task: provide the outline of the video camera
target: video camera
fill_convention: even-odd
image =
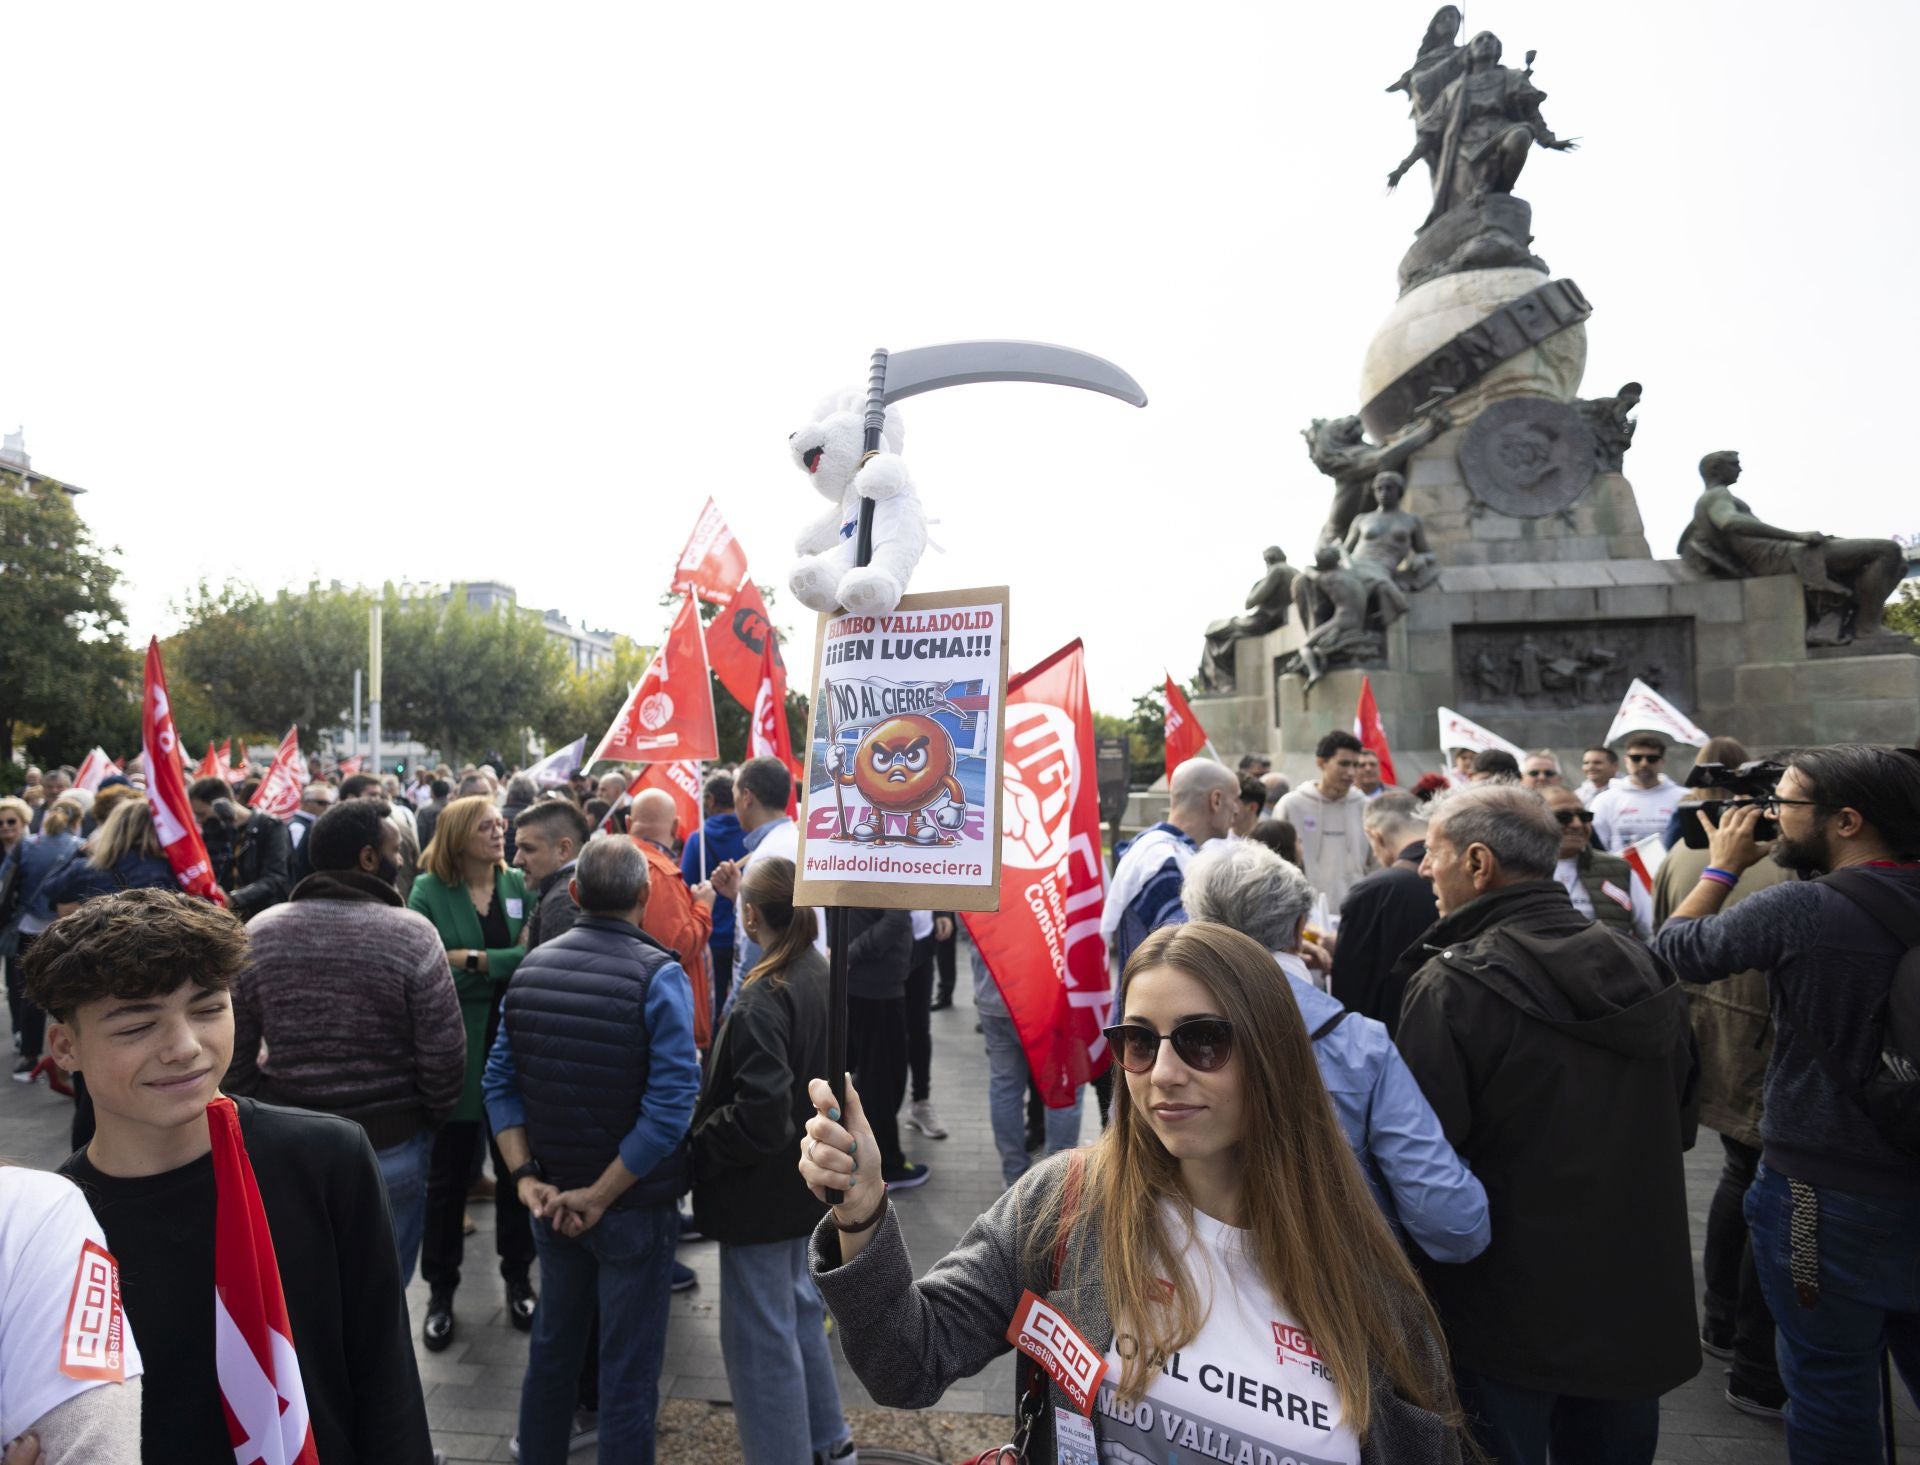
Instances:
[[[1709,843],[1709,829],[1717,826],[1722,812],[1729,809],[1761,804],[1770,798],[1788,767],[1784,762],[1763,759],[1749,761],[1733,769],[1717,762],[1696,763],[1687,775],[1685,786],[1689,788],[1710,788],[1724,791],[1727,797],[1682,806],[1696,808],[1702,817],[1683,822],[1683,841],[1688,848],[1705,849]],[[1766,841],[1776,838],[1779,832],[1776,820],[1762,816],[1754,826],[1755,839]]]

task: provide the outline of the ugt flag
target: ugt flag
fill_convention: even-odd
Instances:
[[[218,1385],[236,1462],[259,1462],[263,1465],[320,1465],[270,1228],[231,1098],[215,1098],[207,1109],[216,1200],[214,1271],[215,1360]]]
[[[651,788],[662,789],[673,798],[676,814],[676,837],[682,841],[702,825],[701,808],[702,776],[699,764],[690,760],[651,765],[642,768],[617,801],[610,807],[599,828],[601,833],[610,834],[616,832],[615,815],[621,808],[629,806],[642,791]]]
[[[718,756],[708,659],[696,602],[690,593],[684,600],[663,645],[657,651],[627,701],[584,765],[589,768],[600,762],[710,761]]]
[[[151,638],[146,657],[143,694],[143,756],[147,780],[146,793],[156,833],[178,883],[186,892],[226,904],[213,875],[210,860],[188,799],[157,638]]]
[[[1364,674],[1356,711],[1354,732],[1364,748],[1375,754],[1379,762],[1383,782],[1389,786],[1397,785],[1389,744],[1370,683],[1370,677]]]
[[[1200,754],[1208,746],[1208,738],[1175,682],[1168,673],[1165,680],[1166,713],[1165,718],[1165,772],[1169,781],[1180,764]]]
[[[1696,747],[1704,746],[1709,736],[1643,680],[1634,678],[1603,741],[1610,744],[1630,732],[1654,730],[1676,741]]]
[[[102,747],[95,746],[89,753],[77,771],[74,780],[74,787],[90,792],[96,792],[106,777],[121,771],[119,765],[111,760]]]
[[[280,744],[273,762],[254,795],[250,806],[284,821],[291,818],[299,808],[305,772],[298,745],[298,724],[289,729]]]
[[[748,575],[744,551],[709,497],[677,562],[670,590],[691,592],[718,605],[728,605]]]
[[[1099,923],[1106,887],[1102,863],[1093,720],[1086,684],[1082,643],[1078,639],[1009,682],[1005,704],[1001,899],[998,912],[962,914],[968,932],[1003,996],[1044,1101],[1051,1108],[1071,1104],[1075,1087],[1104,1071],[1109,1058],[1102,1033],[1112,997]]]

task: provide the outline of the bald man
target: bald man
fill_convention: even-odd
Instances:
[[[647,861],[650,893],[640,929],[677,956],[692,985],[696,1045],[704,1051],[710,1044],[713,1024],[711,975],[706,965],[715,893],[711,883],[703,882],[689,890],[671,846],[675,831],[676,807],[671,796],[661,789],[644,789],[632,800],[629,816],[630,837]]]
[[[1131,953],[1150,932],[1164,925],[1182,922],[1181,891],[1186,864],[1202,845],[1228,835],[1239,807],[1240,779],[1234,771],[1211,759],[1193,758],[1177,767],[1169,784],[1169,817],[1135,837],[1116,867],[1100,924],[1114,962],[1115,987]]]

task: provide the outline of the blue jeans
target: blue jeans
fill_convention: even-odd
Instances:
[[[1814,1307],[1801,1306],[1790,1273],[1792,1201],[1787,1179],[1762,1163],[1744,1201],[1755,1266],[1774,1321],[1780,1375],[1790,1397],[1785,1417],[1789,1455],[1795,1465],[1882,1459],[1880,1356],[1888,1349],[1910,1394],[1920,1398],[1920,1201],[1864,1195],[1816,1186],[1819,1295]]]
[[[812,1465],[813,1451],[829,1453],[851,1438],[843,1412],[826,1334],[822,1301],[807,1271],[807,1238],[761,1244],[720,1246],[720,1343],[730,1387],[743,1461],[748,1465]]]
[[[545,1219],[531,1219],[542,1286],[533,1326],[519,1415],[522,1465],[565,1465],[593,1304],[599,1303],[599,1422],[601,1455],[605,1460],[650,1465],[654,1459],[659,1380],[667,1331],[670,1278],[679,1225],[676,1205],[669,1203],[653,1207],[607,1211],[596,1225],[572,1240],[559,1235]]]
[[[985,1012],[979,1014],[989,1067],[989,1105],[992,1130],[1001,1161],[1004,1184],[1011,1186],[1032,1164],[1025,1143],[1025,1106],[1029,1081],[1029,1066],[1011,1017]],[[1048,1108],[1045,1115],[1046,1153],[1050,1155],[1078,1145],[1084,1085],[1076,1088],[1072,1105],[1061,1109]]]
[[[1456,1384],[1470,1431],[1481,1449],[1498,1465],[1565,1465],[1651,1465],[1657,1444],[1660,1418],[1658,1396],[1633,1400],[1604,1400],[1541,1392],[1508,1385],[1456,1365]]]
[[[434,1141],[433,1132],[424,1130],[410,1139],[375,1152],[388,1197],[403,1286],[411,1283],[422,1243],[429,1170]]]

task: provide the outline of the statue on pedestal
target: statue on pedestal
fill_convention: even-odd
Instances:
[[[1367,442],[1359,416],[1315,420],[1303,432],[1314,467],[1335,480],[1336,490],[1329,517],[1321,533],[1321,544],[1343,544],[1357,514],[1379,507],[1372,486],[1378,474],[1401,468],[1415,452],[1452,427],[1452,419],[1442,406],[1435,404],[1426,406],[1407,427],[1377,446]]]
[[[1416,162],[1426,162],[1431,173],[1438,173],[1439,159],[1433,150],[1443,131],[1424,125],[1447,87],[1465,68],[1465,49],[1456,42],[1463,18],[1461,10],[1452,4],[1441,6],[1429,23],[1413,65],[1385,90],[1407,92],[1416,129],[1416,142],[1412,151],[1389,176],[1390,190]]]
[[[1247,613],[1215,622],[1207,628],[1199,681],[1210,692],[1222,693],[1234,691],[1236,683],[1232,646],[1239,640],[1263,636],[1285,624],[1292,607],[1295,583],[1300,573],[1288,564],[1283,548],[1271,546],[1264,551],[1266,574],[1250,589],[1245,602]]]
[[[1438,568],[1419,516],[1401,508],[1405,492],[1404,477],[1395,471],[1376,474],[1370,489],[1380,508],[1354,518],[1344,544],[1351,569],[1371,586],[1376,600],[1370,614],[1375,629],[1383,630],[1407,610],[1407,593],[1427,588],[1438,579]]]
[[[1677,546],[1681,558],[1692,568],[1723,579],[1795,574],[1806,589],[1808,646],[1838,646],[1882,634],[1883,607],[1905,572],[1905,552],[1891,539],[1833,537],[1817,531],[1791,531],[1763,522],[1731,489],[1742,473],[1738,453],[1718,450],[1699,462],[1704,488]]]
[[[1299,576],[1293,590],[1303,626],[1312,627],[1299,649],[1281,667],[1282,672],[1303,672],[1308,692],[1334,665],[1381,655],[1383,639],[1368,626],[1369,606],[1373,598],[1374,584],[1343,564],[1339,546],[1325,542],[1317,548],[1315,568]]]
[[[1593,435],[1595,448],[1595,472],[1618,473],[1623,471],[1624,454],[1630,447],[1638,423],[1629,416],[1640,403],[1643,389],[1639,382],[1631,381],[1622,385],[1616,395],[1591,399],[1576,399],[1573,405]]]

